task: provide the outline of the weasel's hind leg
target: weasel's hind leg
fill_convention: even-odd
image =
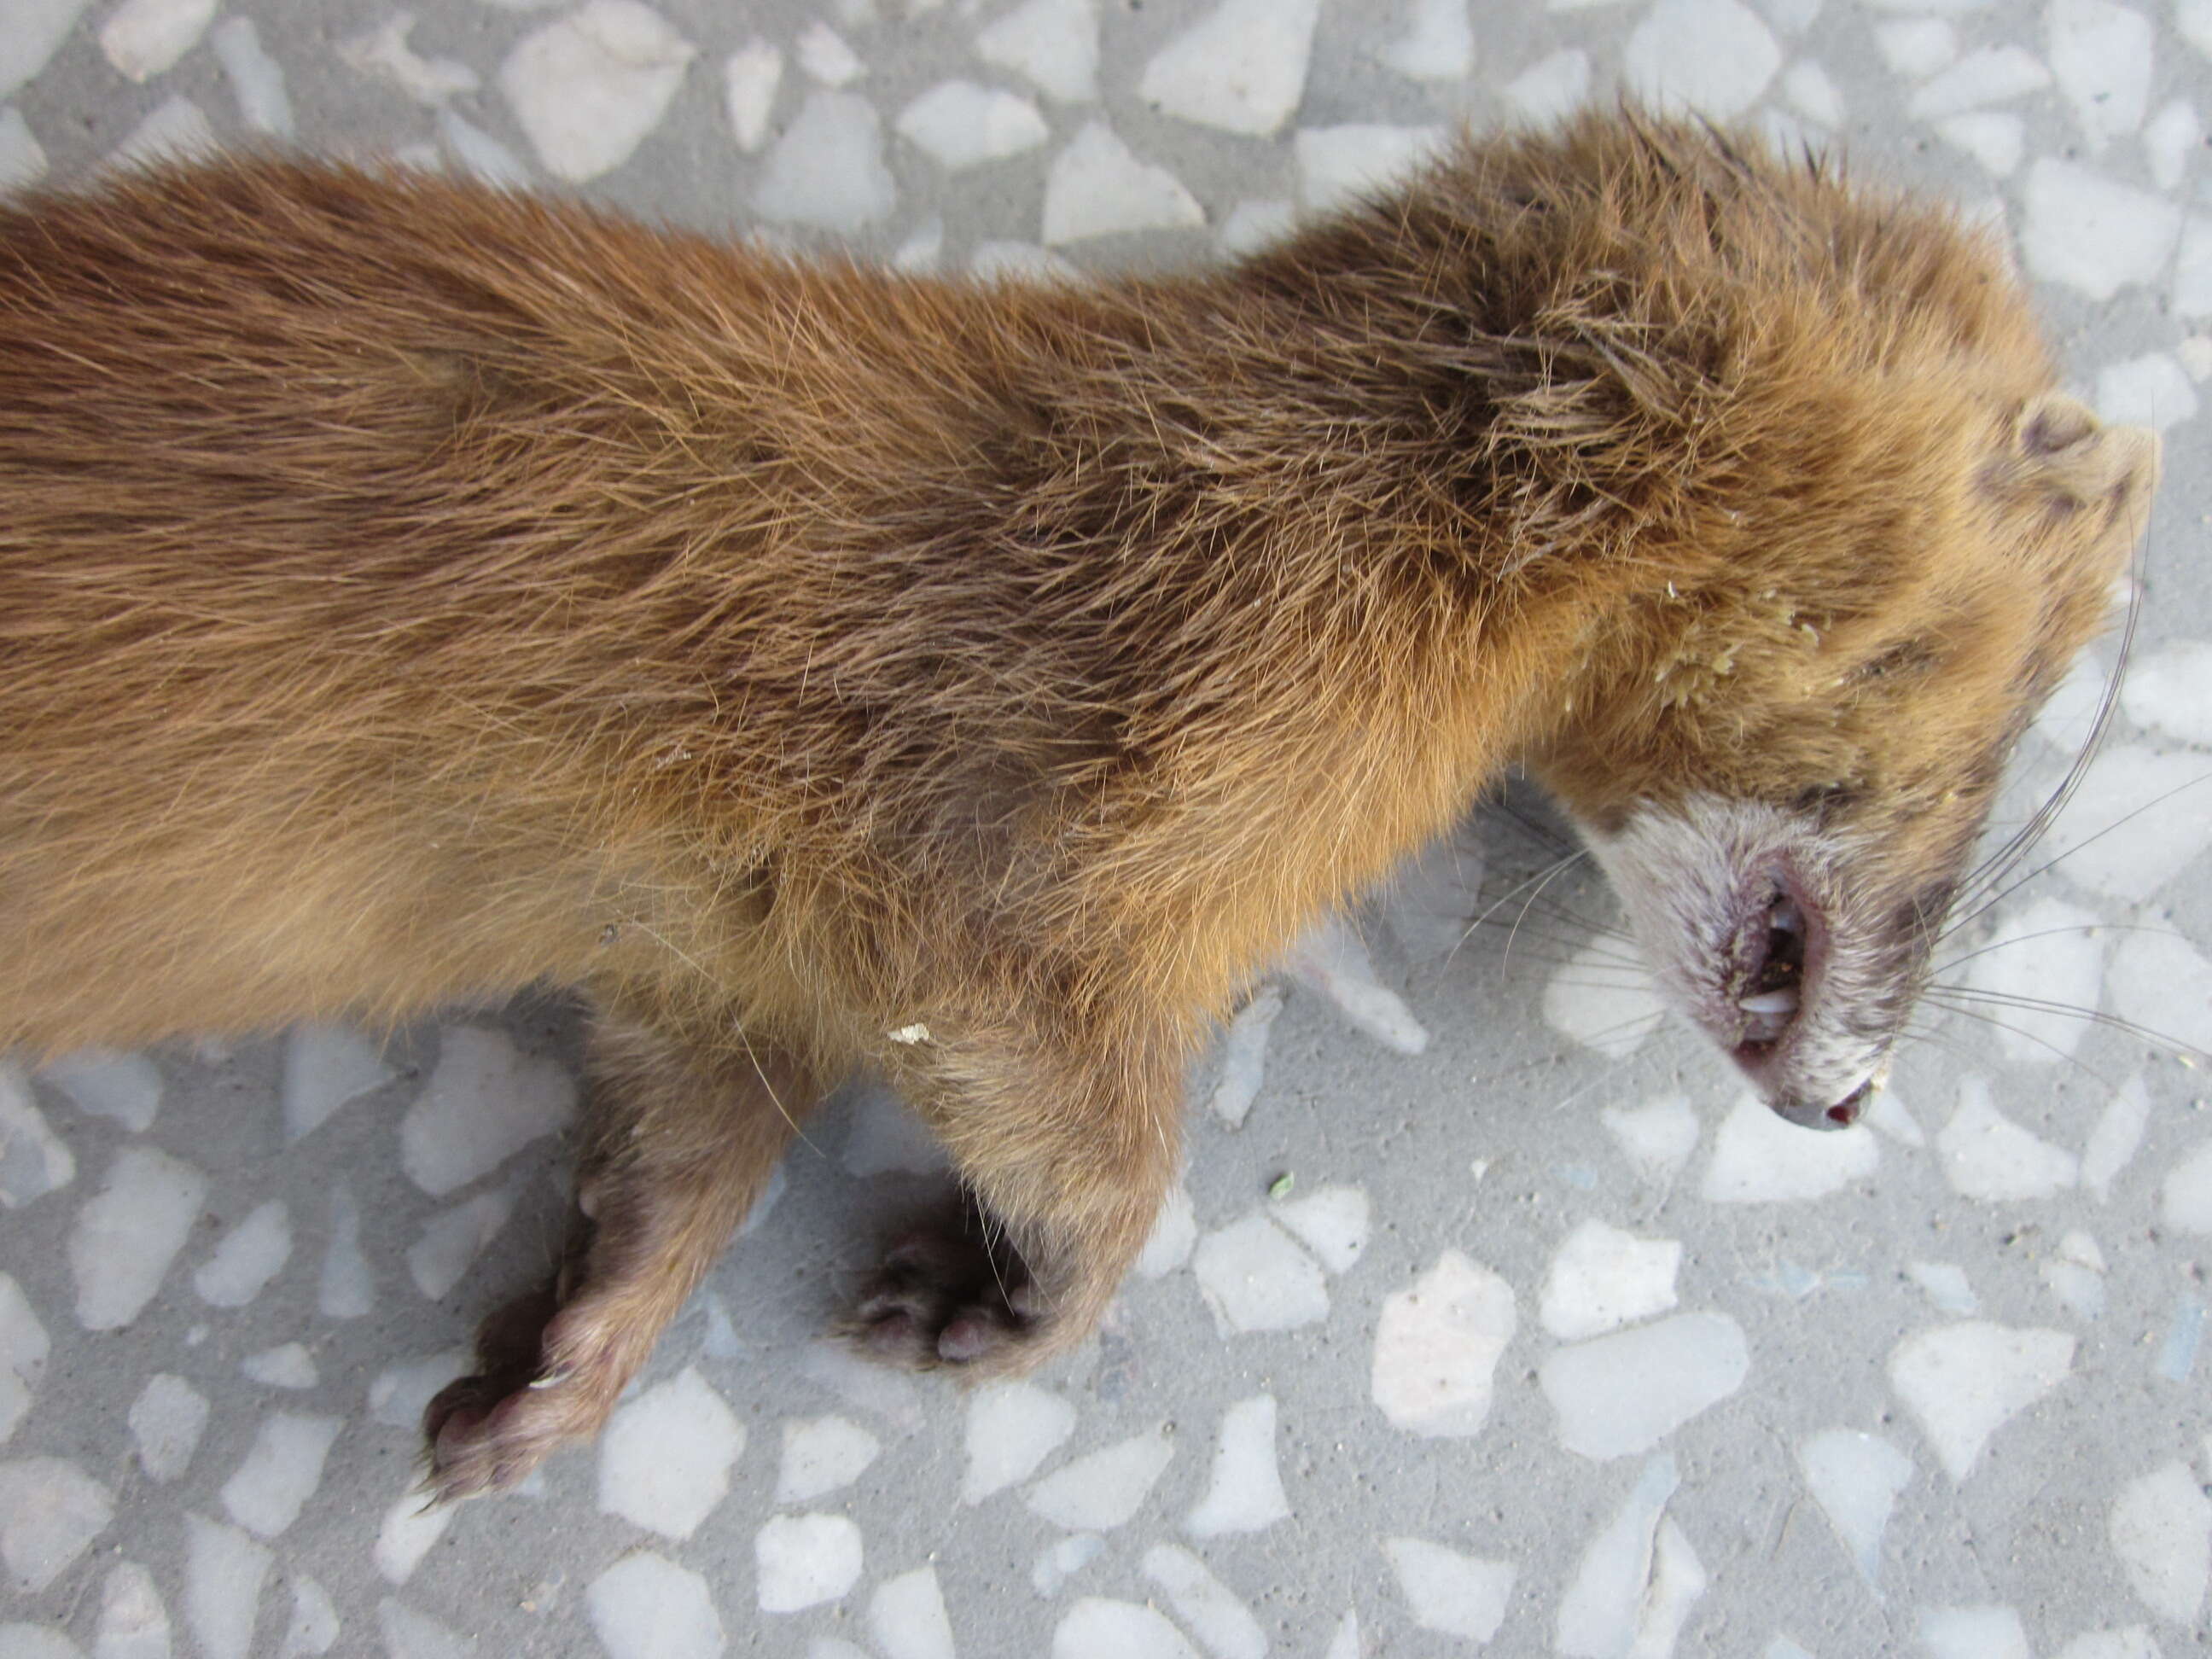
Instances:
[[[478,1334],[478,1372],[447,1386],[426,1408],[427,1489],[441,1502],[512,1486],[559,1445],[595,1435],[670,1320],[714,1262],[763,1187],[820,1089],[805,1068],[779,1050],[727,1041],[711,1054],[635,1022],[603,1018],[591,1034],[592,1090],[565,1259],[555,1281],[488,1318]]]
[[[922,1111],[951,1152],[965,1191],[957,1213],[894,1238],[841,1326],[864,1352],[889,1363],[919,1369],[952,1365],[976,1377],[1021,1373],[1081,1341],[1097,1324],[1152,1229],[1178,1165],[1181,1067],[1165,1043],[1158,1054],[1091,1059],[1002,1049],[946,1055],[945,1067],[920,1091]]]

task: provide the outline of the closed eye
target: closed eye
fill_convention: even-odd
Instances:
[[[1852,678],[1863,683],[1922,673],[1935,666],[1939,658],[1933,644],[1926,640],[1912,640],[1893,646],[1853,671]]]

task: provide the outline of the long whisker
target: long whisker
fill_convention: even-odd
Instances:
[[[2064,926],[2008,937],[1948,959],[1934,967],[1936,973],[1947,972],[1965,963],[2029,941],[2071,933],[2118,932],[2139,932],[2185,939],[2186,936],[2173,929],[2159,927],[2145,924],[2118,924],[2098,921]]]
[[[2179,1038],[2109,1012],[2051,1000],[1955,985],[1940,984],[1930,988],[1929,994],[1933,1000],[1949,999],[1944,1005],[1956,1008],[1962,1000],[2050,1013],[2119,1030],[2172,1054],[2212,1059],[2212,1054]]]

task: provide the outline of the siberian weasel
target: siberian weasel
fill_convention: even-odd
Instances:
[[[1073,287],[941,282],[755,252],[448,179],[252,159],[183,167],[15,203],[0,222],[0,1043],[44,1052],[342,1015],[386,1021],[549,981],[589,1000],[592,1089],[569,1261],[556,1287],[487,1325],[483,1369],[431,1407],[432,1484],[452,1498],[513,1482],[557,1443],[592,1432],[744,1212],[808,1108],[856,1063],[887,1073],[945,1144],[981,1220],[892,1251],[849,1324],[884,1358],[990,1375],[1031,1366],[1091,1329],[1145,1237],[1177,1164],[1182,1065],[1209,1024],[1301,927],[1448,823],[1503,767],[1525,763],[1583,828],[1674,1000],[1797,1123],[1850,1121],[1896,1037],[2015,733],[2104,616],[2154,483],[2156,442],[2063,398],[2023,295],[1990,244],[1942,210],[1862,191],[1751,142],[1621,112],[1458,146],[1410,184],[1218,272]]]

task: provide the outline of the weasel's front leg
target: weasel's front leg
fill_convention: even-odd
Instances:
[[[1075,1055],[1024,1044],[968,1041],[927,1058],[923,1079],[908,1090],[951,1154],[965,1192],[957,1214],[896,1239],[856,1299],[844,1329],[866,1351],[888,1362],[916,1368],[955,1365],[980,1376],[1019,1373],[1077,1344],[1093,1329],[1150,1232],[1178,1165],[1182,1072],[1171,1043],[1135,1044],[1114,1055]]]
[[[428,1489],[441,1502],[511,1486],[559,1445],[595,1435],[659,1335],[744,1218],[820,1088],[789,1055],[727,1032],[711,1053],[640,1023],[607,1016],[593,1024],[589,1060],[592,1086],[577,1177],[577,1206],[557,1279],[486,1320],[478,1337],[479,1372],[448,1386],[427,1407]]]

